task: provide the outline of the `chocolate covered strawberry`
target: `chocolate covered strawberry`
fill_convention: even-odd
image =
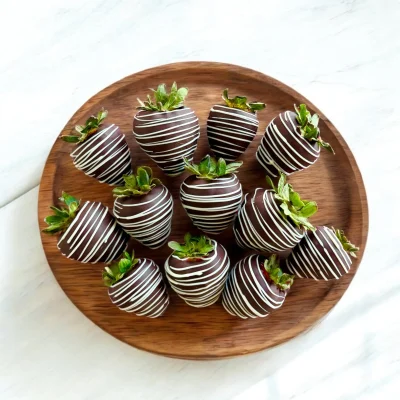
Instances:
[[[295,106],[295,112],[291,111],[286,111],[281,113],[270,122],[259,146],[256,155],[259,162],[270,176],[278,177],[279,172],[289,175],[295,172],[309,167],[315,163],[319,157],[321,146],[334,154],[334,152],[331,146],[322,140],[319,127],[318,128],[319,118],[318,114],[311,115],[305,104],[301,104],[299,109]]]
[[[148,100],[143,102],[138,99],[140,105],[137,109],[141,110],[135,115],[133,123],[133,133],[139,145],[157,164],[162,169],[164,173],[170,176],[175,176],[181,174],[184,170],[183,156],[191,160],[196,149],[200,131],[198,120],[193,110],[183,105],[188,92],[187,88],[177,88],[176,82],[174,82],[169,93],[164,84],[159,85],[157,89],[153,90],[154,96],[153,101],[148,94]]]
[[[49,226],[42,231],[49,234],[62,233],[57,245],[62,254],[68,258],[76,260],[85,263],[110,262],[115,259],[127,248],[128,236],[119,226],[113,216],[109,213],[108,208],[101,203],[97,202],[87,201],[81,206],[80,201],[64,192],[59,200],[64,203],[67,207],[50,207],[54,214],[45,218],[45,221]]]
[[[207,123],[207,132],[210,148],[217,158],[221,157],[230,162],[236,160],[247,148],[256,135],[259,124],[256,114],[257,111],[265,108],[265,104],[258,102],[248,102],[246,97],[240,96],[236,96],[233,98],[229,98],[228,93],[228,89],[224,89],[222,97],[225,103],[224,105],[216,105],[211,108]]]
[[[236,264],[229,274],[222,297],[222,304],[226,311],[232,315],[245,319],[252,318],[267,317],[270,313],[279,308],[283,305],[288,291],[293,283],[293,276],[282,272],[276,255],[272,255],[268,258],[261,255],[257,255],[253,254],[244,258]]]
[[[318,280],[323,280],[338,279],[343,275],[349,272],[352,263],[351,256],[356,258],[356,252],[360,249],[349,241],[342,230],[338,230],[324,226],[319,226],[313,231],[307,232],[304,237],[300,242],[293,250],[286,261],[286,267],[288,271],[300,278],[308,278]]]
[[[231,224],[235,217],[239,208],[242,198],[242,187],[235,173],[238,168],[242,165],[242,161],[228,164],[221,157],[218,161],[208,155],[203,158],[199,164],[192,164],[185,158],[186,169],[193,174],[184,180],[181,185],[180,192],[180,196],[182,204],[188,215],[192,220],[194,225],[203,231],[210,234],[217,234],[223,231]]]
[[[189,305],[195,307],[207,307],[217,301],[224,287],[230,263],[229,257],[225,248],[214,240],[210,239],[205,236],[192,236],[187,233],[182,244],[175,242],[169,242],[169,247],[175,251],[168,258],[165,263],[165,270],[167,278],[173,290]]]
[[[299,194],[293,190],[292,185],[286,183],[286,176],[282,173],[276,187],[268,176],[267,181],[272,189],[257,188],[253,192],[245,194],[245,198],[240,208],[234,227],[234,232],[237,243],[242,247],[247,249],[251,249],[262,252],[281,252],[292,248],[303,238],[305,230],[313,230],[314,228],[308,221],[308,217],[312,216],[317,210],[317,205],[314,201],[302,200]]]
[[[132,173],[131,164],[131,156],[129,148],[124,135],[116,124],[105,124],[104,121],[108,113],[106,110],[102,109],[97,115],[93,115],[86,121],[85,125],[76,125],[74,134],[61,136],[60,138],[69,143],[76,143],[76,148],[71,154],[75,167],[82,171],[87,175],[95,178],[103,183],[107,183],[111,185],[117,185],[122,183],[122,175]]]
[[[123,311],[134,313],[139,316],[144,316],[154,318],[161,316],[165,311],[169,304],[169,297],[166,286],[159,268],[152,260],[144,258],[135,259],[133,253],[124,252],[124,257],[117,262],[105,267],[103,274],[103,282],[108,288],[108,294],[113,304]]]
[[[114,188],[113,193],[115,197],[113,212],[118,222],[129,235],[146,246],[153,249],[161,247],[166,241],[171,231],[171,225],[173,210],[173,200],[171,195],[167,188],[163,185],[159,179],[153,177],[152,169],[146,166],[137,167],[136,175],[133,174],[124,176],[125,186]]]

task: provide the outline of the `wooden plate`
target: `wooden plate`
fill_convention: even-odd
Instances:
[[[347,289],[357,270],[365,248],[368,229],[367,200],[362,178],[354,158],[345,141],[332,124],[317,108],[297,92],[278,81],[261,73],[234,65],[206,62],[187,62],[160,66],[126,77],[98,93],[84,104],[73,116],[61,132],[69,133],[77,123],[81,123],[91,114],[103,107],[109,111],[108,121],[118,124],[125,133],[132,152],[134,166],[149,164],[171,191],[175,199],[172,232],[170,239],[180,241],[186,231],[196,232],[180,203],[178,195],[180,183],[186,175],[175,178],[167,178],[139,148],[132,134],[132,122],[138,97],[144,98],[148,91],[164,81],[168,86],[174,81],[190,89],[186,104],[195,111],[200,121],[201,135],[195,157],[196,161],[209,152],[205,126],[210,107],[221,102],[221,93],[224,88],[230,88],[230,94],[248,95],[249,99],[267,102],[267,108],[258,114],[260,123],[258,135],[242,157],[244,163],[239,175],[245,193],[257,187],[266,187],[265,175],[255,158],[255,152],[265,128],[271,119],[281,111],[292,108],[294,104],[306,103],[313,112],[318,112],[321,117],[320,126],[323,138],[335,148],[336,157],[322,150],[319,162],[307,170],[291,176],[289,180],[304,198],[318,201],[319,211],[312,219],[312,223],[343,228],[352,241],[360,246],[359,257],[354,263],[350,273],[338,281],[320,282],[297,279],[283,307],[265,319],[243,320],[230,316],[219,303],[204,309],[190,308],[171,291],[171,303],[164,317],[156,319],[139,317],[120,311],[111,304],[101,280],[102,264],[83,264],[66,259],[58,251],[56,246],[57,238],[42,234],[42,242],[49,264],[59,283],[72,302],[92,321],[106,331],[121,340],[140,349],[167,356],[192,359],[211,359],[236,356],[259,351],[284,342],[309,329],[337,303]],[[69,155],[73,145],[56,140],[45,165],[39,192],[39,224],[42,229],[45,225],[43,220],[63,190],[83,200],[101,201],[112,209],[113,199],[110,187],[86,176],[75,168]],[[167,245],[157,250],[150,250],[131,240],[130,247],[134,246],[137,256],[151,258],[161,267],[170,251]],[[228,249],[232,264],[247,253],[235,245],[232,230],[229,229],[217,238]]]

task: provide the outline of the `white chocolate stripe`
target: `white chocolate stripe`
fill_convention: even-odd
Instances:
[[[197,146],[197,141],[200,135],[200,130],[197,117],[192,110],[188,108],[168,112],[157,112],[146,114],[140,112],[135,116],[133,133],[139,145],[159,166],[165,173],[171,176],[177,175],[184,171],[184,167],[183,158],[185,157],[192,161],[194,152]],[[166,118],[157,118],[158,115],[168,116]]]
[[[256,156],[261,165],[273,176],[277,176],[275,168],[280,171],[288,175],[299,170],[307,168],[315,163],[319,156],[320,148],[314,148],[313,145],[297,133],[297,127],[290,116],[294,113],[287,111],[273,119],[267,127],[258,149]],[[278,117],[284,128],[283,133],[279,130],[278,125],[274,122]]]
[[[210,115],[207,122],[207,133],[211,149],[219,158],[222,154],[227,161],[234,161],[245,151],[250,143],[254,138],[258,128],[258,121],[256,115],[240,110],[231,111],[233,109],[226,106],[216,105],[210,111]]]
[[[232,174],[231,176],[218,178],[205,184],[190,184],[185,181],[182,182],[180,192],[182,204],[188,215],[192,220],[194,225],[206,233],[219,233],[226,229],[234,220],[242,200],[242,187],[236,175]],[[212,193],[217,189],[225,189],[227,193]],[[195,194],[189,193],[187,191],[195,191]]]
[[[169,299],[165,284],[163,281],[161,273],[157,265],[152,260],[144,259],[139,259],[138,264],[133,267],[134,269],[128,276],[112,286],[112,291],[110,295],[111,301],[122,310],[128,312],[132,312],[140,316],[146,316],[151,318],[155,318],[163,314],[169,303]]]
[[[127,238],[122,229],[118,227],[115,220],[108,212],[108,208],[100,203],[90,202],[85,202],[72,222],[59,240],[57,245],[58,249],[69,248],[64,254],[67,258],[72,258],[84,263],[95,263],[100,261],[109,262],[118,257],[126,247],[127,243]]]
[[[225,106],[221,105],[217,105],[213,107],[212,106],[211,111],[215,112],[218,116],[217,116],[213,118],[218,118],[225,119],[232,122],[232,118],[226,117],[223,116],[227,116],[236,117],[240,119],[245,123],[250,124],[248,125],[258,126],[258,122],[256,117],[255,114],[252,114],[248,112],[243,111],[239,111],[239,109],[233,109],[238,112],[232,112],[232,108]]]
[[[254,192],[251,198],[249,193],[245,195],[245,199],[239,211],[234,230],[235,237],[239,246],[256,250],[262,252],[280,252],[294,247],[303,237],[303,233],[298,231],[286,220],[282,218],[279,208],[273,199],[273,191],[257,188]],[[263,204],[264,208],[259,208],[260,205],[255,202],[259,190],[263,190]],[[259,231],[253,224],[251,219],[256,219],[262,231]],[[251,206],[250,210],[247,209],[246,205]]]
[[[325,280],[334,279],[338,279],[344,274],[349,272],[351,265],[351,260],[332,230],[327,227],[318,227],[316,231],[307,233],[302,241],[296,247],[286,261],[286,266],[291,273],[303,278],[311,278],[317,280],[321,279]],[[320,247],[318,248],[313,240],[317,241]]]
[[[173,199],[167,188],[163,185],[162,190],[156,197],[148,201],[136,203],[120,203],[118,198],[115,200],[113,212],[116,217],[118,222],[129,235],[150,248],[155,249],[161,247],[169,237],[171,230],[171,222],[173,211]],[[129,208],[130,216],[122,216],[121,212],[123,208]],[[143,208],[144,205],[147,206],[145,210],[140,212],[136,211],[135,208]]]
[[[187,259],[180,259],[172,254],[165,262],[165,272],[173,290],[188,304],[194,307],[206,307],[216,302],[223,290],[228,272],[230,263],[226,250],[214,240],[211,240],[215,250],[210,257],[203,257],[201,262],[194,262],[185,267],[184,264]],[[170,260],[174,259],[179,262],[175,267],[171,265]],[[221,258],[217,247],[223,250],[223,257]]]
[[[125,250],[127,246],[127,242],[123,235],[120,235],[118,230],[115,230],[114,235],[109,241],[109,244],[94,262],[96,263],[100,261],[103,256],[108,252],[111,255],[107,258],[110,260],[115,260],[121,254],[123,250]]]
[[[113,124],[92,135],[85,141],[79,144],[75,150],[71,154],[75,166],[89,176],[94,177],[100,181],[112,185],[116,185],[122,183],[122,175],[131,173],[131,157],[130,150],[122,133],[117,133],[119,127]],[[102,170],[107,162],[111,165],[103,171]]]
[[[251,255],[239,261],[231,271],[226,284],[222,299],[222,303],[227,312],[233,315],[244,319],[248,318],[267,317],[272,310],[280,308],[285,300],[286,294],[273,292],[269,284],[263,275],[260,270],[263,260],[257,255]]]

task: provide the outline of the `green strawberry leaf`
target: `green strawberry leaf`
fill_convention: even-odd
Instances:
[[[121,197],[140,196],[149,193],[154,187],[162,185],[162,182],[158,179],[153,177],[153,173],[150,167],[146,166],[139,166],[136,171],[136,175],[132,174],[123,176],[124,182],[124,186],[113,188],[113,195],[116,197]]]
[[[233,162],[226,165],[226,174],[234,173],[236,170],[242,166],[243,162],[239,161],[241,162]]]
[[[185,168],[187,170],[198,177],[203,179],[212,180],[232,173],[236,173],[238,168],[244,163],[240,162],[237,162],[226,164],[225,160],[221,158],[218,161],[214,158],[206,155],[199,164],[190,163],[186,158],[184,158]]]
[[[95,115],[90,116],[86,121],[85,125],[76,125],[75,130],[79,135],[73,134],[75,135],[61,135],[60,137],[63,141],[71,143],[77,143],[85,141],[90,135],[98,131],[99,128],[108,114],[108,112],[102,108],[99,112]]]
[[[174,249],[173,255],[182,258],[195,259],[204,257],[214,250],[214,246],[209,238],[203,235],[199,236],[193,236],[187,233],[184,238],[184,243],[178,243],[174,241],[169,242],[168,245],[173,251]]]
[[[357,254],[355,254],[359,251],[359,247],[358,247],[351,243],[345,235],[343,230],[337,229],[336,230],[333,226],[332,229],[336,236],[339,240],[342,245],[344,250],[349,253],[349,255],[355,258],[357,258]]]
[[[185,248],[178,243],[179,242],[170,241],[168,244],[168,246],[172,249],[176,251],[183,251],[183,248]]]
[[[138,109],[150,111],[171,111],[180,108],[184,106],[184,101],[188,94],[188,89],[183,87],[178,89],[175,81],[172,85],[169,94],[164,83],[159,85],[156,89],[150,89],[153,93],[153,100],[150,95],[147,95],[147,100],[143,102],[138,98],[139,105]]]
[[[223,101],[224,100],[228,107],[233,108],[240,109],[247,112],[254,113],[258,110],[261,110],[265,108],[265,103],[255,102],[249,103],[247,102],[247,98],[243,96],[236,96],[233,98],[229,98],[228,93],[228,89],[224,89],[222,96]]]
[[[319,115],[317,114],[312,115],[307,109],[306,104],[300,104],[299,110],[295,105],[294,107],[297,114],[297,121],[299,124],[300,131],[302,136],[306,139],[310,141],[317,142],[319,146],[324,148],[334,154],[333,148],[327,143],[322,140],[320,134],[320,130],[318,126],[319,122]]]
[[[311,217],[313,215],[317,212],[318,208],[316,202],[310,201],[302,207],[298,207],[300,208],[299,212],[302,217],[307,218]]]
[[[268,274],[269,277],[275,284],[280,290],[285,291],[289,289],[292,285],[294,281],[294,275],[292,275],[285,273],[281,270],[279,262],[279,258],[276,254],[272,254],[270,257],[265,259],[264,264],[264,268]]]
[[[140,260],[134,258],[134,252],[132,252],[132,255],[125,251],[123,257],[118,261],[106,266],[105,267],[102,275],[104,284],[109,287],[113,285],[124,277],[126,273],[130,271]]]
[[[54,214],[54,215],[47,216],[44,220],[49,226],[41,231],[45,233],[52,234],[62,232],[66,230],[75,217],[81,201],[63,191],[62,196],[58,199],[62,202],[68,207],[66,208],[60,208],[53,206],[50,207]]]
[[[300,196],[297,192],[291,191],[289,195],[289,199],[290,201],[293,205],[294,206],[298,208],[301,208],[305,206],[305,203],[301,200]]]
[[[222,176],[226,174],[226,162],[223,158],[219,158],[217,164],[216,174],[219,176]]]
[[[79,143],[80,141],[78,136],[72,135],[69,136],[65,135],[61,135],[60,138],[61,139],[66,142],[71,143]]]
[[[275,197],[280,203],[281,214],[284,219],[290,219],[295,226],[306,229],[315,230],[315,228],[308,222],[307,218],[315,214],[318,208],[316,202],[306,200],[302,201],[299,194],[293,190],[292,185],[286,183],[286,176],[281,172],[277,188],[275,187],[272,181],[269,177],[266,177],[267,181],[275,194]]]
[[[209,155],[206,155],[201,161],[198,168],[200,172],[201,175],[208,175],[210,171],[211,164]]]
[[[266,179],[268,186],[276,192],[280,192],[281,191],[277,189],[279,188],[276,188],[272,180],[269,176],[266,176]]]

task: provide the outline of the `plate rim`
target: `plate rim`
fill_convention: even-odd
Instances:
[[[295,335],[281,340],[273,345],[257,350],[226,355],[211,355],[197,356],[169,353],[162,351],[150,350],[135,344],[128,343],[116,334],[110,332],[89,317],[71,298],[64,290],[48,259],[43,241],[44,235],[40,230],[42,222],[40,208],[44,201],[46,191],[44,187],[44,178],[51,166],[49,160],[52,154],[59,152],[61,144],[59,140],[55,140],[46,158],[40,181],[38,197],[38,221],[42,246],[49,266],[59,286],[70,301],[82,314],[99,328],[127,345],[146,352],[173,358],[199,360],[210,360],[231,358],[271,349],[307,332],[312,329],[327,316],[341,299],[350,286],[362,262],[368,240],[369,228],[369,211],[367,195],[363,178],[355,158],[346,141],[335,126],[323,112],[304,96],[291,87],[279,80],[261,72],[245,67],[228,63],[209,61],[184,61],[155,66],[130,74],[110,84],[92,96],[74,112],[60,132],[69,129],[89,111],[94,104],[98,103],[118,90],[137,81],[139,81],[144,77],[158,72],[167,73],[177,70],[204,69],[215,69],[224,70],[229,69],[229,71],[265,81],[292,97],[297,98],[308,105],[310,109],[317,113],[327,126],[341,146],[350,165],[357,184],[357,190],[361,205],[361,216],[360,220],[361,232],[361,242],[359,246],[362,252],[358,257],[357,270],[351,275],[349,283],[334,303],[326,305],[334,288],[330,289],[322,300],[312,310],[310,314],[301,323],[307,326]],[[325,310],[320,317],[313,316],[324,303]],[[46,184],[53,187],[56,174],[52,174],[51,182]],[[307,322],[310,318],[312,322]]]

